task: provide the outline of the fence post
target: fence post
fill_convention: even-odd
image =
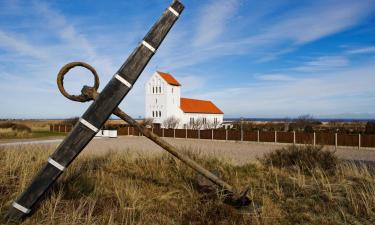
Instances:
[[[243,141],[243,135],[244,137],[243,133],[243,129],[241,129],[241,141]]]
[[[68,132],[65,130],[67,130],[66,127],[67,125],[65,123],[64,128],[64,133]]]
[[[225,132],[226,130],[226,140],[228,140],[228,130],[226,128]]]
[[[127,134],[129,137],[130,135],[130,127],[128,125],[127,130],[128,131]]]
[[[200,129],[198,129],[198,139],[200,139]]]
[[[276,144],[277,142],[277,131],[275,131],[275,137],[274,140]]]
[[[257,142],[260,142],[260,132],[261,131],[257,130]]]
[[[187,126],[185,129],[185,139],[187,139]]]
[[[162,128],[162,137],[164,137],[164,128]]]
[[[173,129],[174,133],[174,138],[176,138],[175,133],[175,129]]]
[[[214,130],[212,128],[211,136],[211,140],[215,139],[214,138]]]
[[[297,132],[293,131],[293,143],[295,146],[296,142],[296,133]]]
[[[359,145],[358,143],[358,149],[362,148],[361,147],[361,135],[359,132],[358,141]]]
[[[313,146],[317,145],[316,144],[316,133],[314,131],[313,136]]]
[[[337,143],[338,145],[337,137],[337,133],[335,133],[335,149],[337,149]]]

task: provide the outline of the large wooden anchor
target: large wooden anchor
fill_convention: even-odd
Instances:
[[[35,205],[63,172],[93,138],[110,116],[114,113],[136,127],[147,137],[196,170],[213,182],[217,184],[230,193],[233,198],[244,202],[248,201],[245,193],[239,194],[229,185],[190,159],[175,151],[174,147],[170,145],[137,123],[130,117],[117,108],[121,101],[128,93],[164,39],[183,11],[184,7],[178,0],[174,0],[172,4],[167,8],[161,17],[154,25],[137,47],[109,82],[100,94],[96,92],[99,84],[98,76],[96,74],[94,87],[84,87],[82,96],[74,96],[70,95],[63,89],[62,93],[67,97],[73,100],[86,101],[96,99],[85,112],[73,129],[48,159],[46,163],[34,178],[27,188],[13,204],[7,214],[8,219],[17,221],[31,214]],[[72,63],[62,68],[61,74],[65,74],[73,67],[80,64]],[[80,65],[90,69],[95,75],[96,73],[94,69],[88,65],[81,63]]]

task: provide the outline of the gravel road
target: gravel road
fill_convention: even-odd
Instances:
[[[222,159],[228,160],[235,164],[242,164],[253,161],[265,154],[274,150],[287,146],[283,144],[263,143],[245,142],[223,141],[202,140],[192,139],[182,139],[164,138],[173,145],[181,149],[187,150],[201,154],[205,156],[213,156]],[[151,141],[144,137],[128,136],[121,136],[117,138],[96,138],[84,149],[84,154],[101,154],[110,151],[127,151],[142,155],[158,155],[164,152],[162,149]],[[358,160],[375,161],[375,149],[364,149],[341,147],[336,150],[337,156],[343,159],[352,160]],[[0,143],[0,146],[8,146],[31,144],[45,144],[57,146],[63,139],[54,139],[52,140],[21,141],[8,143]],[[334,151],[334,147],[325,147],[328,149]]]

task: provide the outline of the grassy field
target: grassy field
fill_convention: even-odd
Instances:
[[[50,132],[49,123],[58,123],[58,121],[40,120],[16,120],[12,121],[0,121],[0,139],[21,139],[36,138],[49,137],[64,136],[67,134],[56,132]]]
[[[20,131],[16,131],[9,129],[0,129],[0,139],[26,139],[39,138],[58,137],[62,137],[66,135],[65,133],[56,132],[44,131],[34,131],[28,132]]]
[[[23,224],[321,224],[375,224],[375,177],[364,167],[340,162],[330,154],[312,149],[288,149],[269,154],[257,163],[235,166],[225,161],[221,161],[196,154],[187,153],[210,170],[219,170],[224,179],[239,189],[250,187],[249,197],[253,200],[249,207],[237,209],[223,203],[223,196],[217,193],[201,193],[196,186],[196,174],[183,164],[166,155],[150,157],[139,157],[139,155],[117,151],[100,156],[86,155],[79,156],[59,180],[35,214],[26,220]],[[46,146],[0,147],[0,223],[6,222],[3,218],[7,209],[12,202],[26,186],[54,149]]]

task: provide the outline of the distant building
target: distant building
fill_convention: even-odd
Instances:
[[[185,128],[196,129],[207,129],[219,127],[223,121],[223,113],[213,102],[206,100],[200,100],[181,97],[181,84],[170,74],[157,71],[153,75],[145,85],[145,118],[152,118],[154,125],[164,128],[177,128],[181,129]]]

